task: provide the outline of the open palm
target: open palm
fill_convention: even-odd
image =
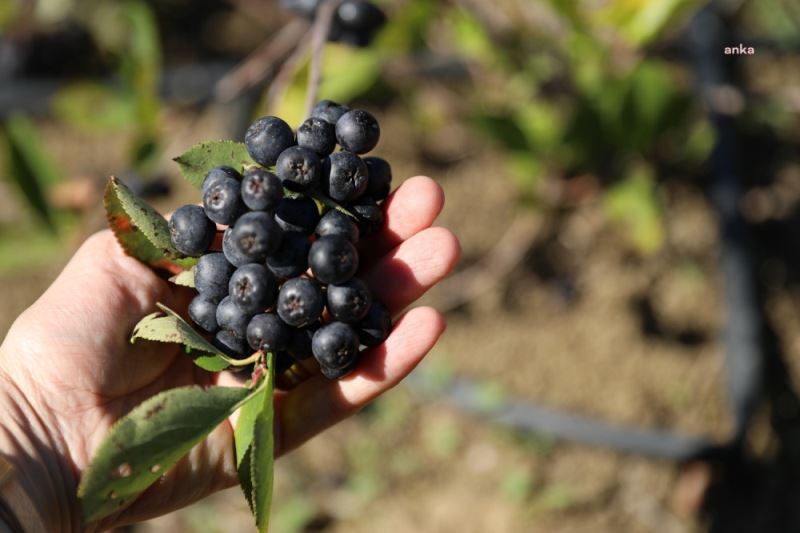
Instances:
[[[124,254],[108,230],[89,237],[45,294],[16,320],[0,349],[0,450],[17,468],[19,481],[32,498],[49,531],[76,530],[82,527],[75,493],[80,476],[112,424],[144,400],[165,389],[194,384],[236,385],[240,382],[229,373],[211,374],[196,367],[178,345],[128,340],[133,326],[159,302],[176,309],[185,309],[191,294],[158,278],[149,268]],[[329,381],[318,374],[290,391],[276,391],[275,456],[295,448],[319,432],[354,413],[406,376],[432,347],[446,326],[440,314],[431,308],[419,307],[404,313],[386,342],[366,353],[356,371],[340,381]],[[385,230],[365,243],[361,276],[395,315],[409,305],[452,269],[461,252],[456,238],[446,229],[430,227],[444,204],[441,190],[430,178],[418,177],[407,180],[387,201]],[[103,529],[163,514],[237,483],[231,422],[223,423],[126,509],[95,526]]]

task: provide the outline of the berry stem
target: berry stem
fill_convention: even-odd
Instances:
[[[323,194],[320,194],[315,191],[306,191],[305,194],[310,197],[319,202],[332,209],[335,209],[352,218],[357,220],[357,216],[350,211],[345,208],[335,201]]]
[[[249,357],[245,359],[241,360],[237,360],[233,359],[227,362],[232,366],[240,367],[242,366],[246,366],[253,363],[258,362],[264,355],[263,351],[259,350],[254,353]]]
[[[341,0],[324,0],[318,9],[312,30],[312,47],[310,71],[307,89],[305,116],[310,116],[313,107],[317,100],[322,76],[322,66],[324,46],[328,38],[333,17],[336,10],[341,2]]]

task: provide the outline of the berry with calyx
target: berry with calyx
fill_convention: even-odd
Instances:
[[[358,254],[352,243],[344,238],[336,236],[326,236],[317,240],[312,244],[309,254],[309,266],[315,278],[322,283],[329,284],[338,284],[343,283],[353,277],[358,268],[359,262]]]
[[[378,157],[367,157],[363,159],[367,169],[368,179],[368,184],[364,193],[367,196],[377,201],[385,199],[389,194],[391,188],[392,174],[390,164],[385,160]]]
[[[241,216],[230,230],[230,232],[226,231],[223,237],[223,251],[229,262],[238,267],[248,263],[263,263],[267,256],[277,250],[280,245],[283,232],[270,214],[256,211],[247,213]]]
[[[236,305],[231,297],[227,296],[217,305],[216,316],[217,324],[221,329],[228,330],[232,332],[239,337],[244,338],[246,334],[246,329],[250,319],[254,315],[246,312]]]
[[[209,253],[200,257],[197,264],[194,268],[194,281],[197,291],[206,298],[214,302],[218,302],[228,294],[228,281],[236,268],[228,262],[223,253]]]
[[[350,326],[342,322],[335,321],[323,326],[314,333],[312,340],[312,351],[315,358],[319,363],[321,368],[334,369],[341,369],[351,366],[358,356],[359,352],[359,339],[355,330]]]
[[[284,198],[280,203],[275,214],[275,220],[282,230],[287,231],[293,231],[300,232],[309,235],[313,233],[320,218],[320,214],[316,204],[313,199],[302,196],[297,198]]]
[[[241,194],[244,204],[250,209],[256,211],[274,211],[277,207],[283,197],[283,189],[280,179],[272,173],[260,168],[252,168],[246,172],[241,184]]]
[[[324,157],[332,153],[336,146],[336,138],[334,125],[324,119],[315,117],[310,117],[303,122],[297,131],[297,144],[313,151],[320,157]]]
[[[268,256],[266,260],[267,268],[277,277],[281,279],[286,279],[299,276],[308,270],[308,254],[311,244],[306,234],[301,232],[290,231],[284,233],[283,239],[281,245],[276,252]]]
[[[358,242],[359,238],[359,228],[355,221],[349,216],[336,209],[331,209],[323,215],[316,227],[315,232],[318,237],[331,236],[339,236],[345,238],[354,244]]]
[[[177,251],[188,256],[199,256],[206,252],[211,245],[216,234],[216,225],[206,217],[202,207],[195,205],[186,205],[179,208],[172,214],[168,224],[172,244]]]
[[[232,301],[244,312],[251,315],[265,310],[274,304],[277,296],[278,283],[274,276],[262,264],[252,263],[238,268],[230,278],[229,287],[229,295]]]
[[[318,321],[300,328],[290,328],[289,343],[288,341],[287,350],[294,360],[300,361],[312,357],[312,339],[315,332],[321,327],[321,323]]]
[[[266,116],[255,121],[248,129],[245,136],[245,142],[248,153],[259,164],[269,167],[275,165],[280,154],[288,148],[294,145],[294,134],[290,126],[280,118],[272,116]]]
[[[233,179],[241,182],[242,177],[240,173],[233,168],[228,166],[218,166],[209,171],[204,179],[201,188],[201,197],[205,195],[205,191],[212,185],[221,179]]]
[[[357,278],[354,278],[342,284],[334,284],[328,285],[326,292],[327,302],[327,308],[333,318],[336,320],[349,323],[356,322],[364,318],[369,310],[372,303],[372,299],[370,291],[364,282]]]
[[[239,336],[231,331],[223,329],[216,334],[212,344],[217,348],[228,356],[234,359],[245,359],[249,356],[247,344],[244,338]]]
[[[325,185],[326,191],[331,198],[339,202],[349,202],[363,194],[368,184],[368,175],[366,166],[360,157],[351,152],[343,151],[331,154],[325,163]]]
[[[377,144],[380,137],[380,128],[378,122],[375,117],[365,110],[356,109],[346,112],[336,123],[336,132],[337,142],[341,145],[344,150],[358,154],[362,154],[371,151]]]
[[[199,293],[190,303],[188,309],[188,314],[191,320],[204,331],[210,334],[214,334],[220,329],[216,319],[217,304],[212,300]]]
[[[225,225],[232,225],[244,210],[244,205],[241,196],[241,182],[237,180],[229,178],[219,178],[206,189],[202,196],[204,211],[207,217],[214,222]]]
[[[388,337],[392,328],[391,316],[385,306],[381,303],[374,300],[367,314],[356,326],[356,328],[361,344],[370,347],[376,346],[385,341]]]
[[[321,315],[324,308],[325,299],[319,284],[309,278],[300,277],[287,280],[281,287],[276,308],[280,318],[290,326],[301,327],[317,320]]]
[[[289,328],[276,314],[272,313],[257,314],[251,319],[248,325],[246,335],[249,346],[254,350],[262,350],[266,352],[278,352],[284,350],[288,346],[290,333]]]
[[[369,235],[377,233],[382,227],[384,223],[385,217],[383,209],[375,200],[367,196],[362,196],[356,200],[349,206],[352,211],[358,218],[359,228],[363,235]]]
[[[277,174],[285,187],[294,190],[304,190],[308,188],[316,186],[320,181],[321,165],[319,158],[313,150],[300,146],[292,146],[281,153],[277,160],[276,167]]]
[[[319,118],[335,126],[340,117],[351,110],[348,107],[329,100],[321,100],[313,108],[310,116],[313,118]]]

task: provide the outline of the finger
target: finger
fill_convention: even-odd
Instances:
[[[447,229],[435,227],[423,230],[404,242],[378,261],[362,278],[370,286],[376,299],[384,303],[392,313],[399,311],[417,299],[452,270],[460,258],[461,248],[457,238]]]
[[[422,230],[431,226],[441,211],[444,205],[444,195],[440,186],[429,177],[417,176],[404,181],[387,199],[383,206],[386,216],[384,227],[380,233],[364,240],[365,245],[361,254],[365,264],[384,255],[402,242]]]
[[[360,364],[352,374],[338,381],[330,381],[320,375],[312,378],[278,399],[279,424],[276,436],[276,456],[290,451],[318,433],[356,412],[382,393],[390,389],[410,373],[434,345],[447,326],[442,315],[431,307],[414,308],[397,321],[393,331],[385,343],[364,353]]]

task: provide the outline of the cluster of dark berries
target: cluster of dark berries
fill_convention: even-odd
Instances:
[[[386,16],[380,8],[368,0],[343,0],[337,7],[332,21],[328,39],[334,42],[340,42],[358,47],[364,47],[369,46],[377,33],[387,21]],[[319,7],[323,0],[281,0],[282,6],[306,18],[311,19],[315,17]]]
[[[365,283],[356,277],[360,257],[355,246],[361,236],[376,232],[383,225],[383,211],[379,203],[388,196],[392,176],[389,164],[379,157],[359,157],[376,146],[380,135],[379,124],[370,113],[322,100],[295,133],[281,118],[269,116],[258,119],[248,130],[244,141],[251,158],[261,166],[249,166],[242,175],[233,168],[222,166],[208,172],[201,189],[203,206],[187,205],[176,210],[169,222],[172,244],[183,254],[200,257],[194,269],[194,282],[198,293],[189,306],[190,319],[205,332],[214,336],[213,344],[230,356],[241,360],[257,349],[275,353],[279,372],[313,355],[325,376],[332,379],[346,375],[357,363],[360,349],[383,343],[392,327],[388,310],[373,298]],[[227,226],[217,247],[217,225]]]

